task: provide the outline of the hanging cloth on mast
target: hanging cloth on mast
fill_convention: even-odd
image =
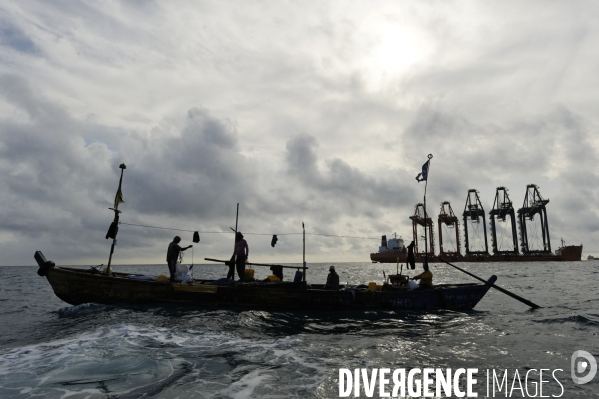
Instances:
[[[277,243],[278,240],[277,235],[273,235],[271,242],[271,246],[274,248],[276,243]]]
[[[425,181],[427,180],[429,165],[430,160],[429,159],[422,167],[422,172],[417,175],[416,178],[416,179],[418,182]]]
[[[119,187],[115,196],[114,207],[115,209],[120,203],[124,203],[124,201],[121,189],[121,185],[119,183]]]
[[[112,238],[110,239],[115,239],[118,233],[118,227],[119,217],[117,213],[114,220],[111,224],[109,228],[105,238],[107,239]]]
[[[196,230],[193,234],[193,240],[191,240],[195,243],[199,243],[200,242],[200,238],[198,230],[197,232]]]
[[[121,188],[122,186],[122,181],[123,175],[121,172],[121,175],[117,192],[116,193],[114,203],[114,207],[115,211],[117,209],[119,204],[124,202],[123,196]],[[122,167],[125,165],[123,164],[120,166]]]

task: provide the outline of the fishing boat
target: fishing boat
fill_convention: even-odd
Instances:
[[[419,287],[400,274],[388,276],[390,283],[362,285],[341,285],[333,289],[321,284],[309,284],[306,280],[305,239],[305,228],[302,222],[304,249],[303,265],[299,267],[245,263],[249,265],[268,266],[274,271],[273,267],[298,269],[294,281],[286,282],[273,280],[257,281],[250,277],[240,281],[229,279],[210,280],[189,278],[182,281],[170,280],[165,276],[143,276],[112,271],[111,263],[116,243],[120,213],[119,204],[124,202],[121,189],[125,164],[120,164],[121,174],[113,208],[114,219],[105,238],[113,238],[107,266],[102,270],[94,266],[88,270],[57,266],[39,251],[33,255],[39,267],[38,275],[46,278],[58,298],[71,305],[90,303],[125,305],[148,304],[170,304],[187,305],[203,308],[225,308],[289,310],[429,310],[472,310],[492,287],[534,308],[540,307],[494,284],[497,279],[494,275],[485,280],[454,265],[449,265],[477,279],[482,283],[450,284],[441,284],[426,288]],[[392,247],[400,250],[400,241],[395,237]],[[206,260],[232,264],[233,260],[225,261],[208,258]],[[237,234],[237,223],[233,231]]]
[[[47,260],[38,250],[34,256],[39,267],[38,273],[47,279],[57,297],[71,305],[94,303],[122,305],[147,304],[178,304],[204,308],[232,308],[262,310],[375,310],[471,310],[483,298],[496,280],[496,276],[492,276],[485,283],[449,284],[440,284],[431,289],[411,289],[407,286],[388,284],[374,287],[341,285],[337,290],[325,289],[324,284],[309,284],[305,281],[289,282],[272,282],[258,281],[248,282],[195,279],[188,283],[161,281],[155,277],[134,275],[125,273],[113,272],[109,276],[93,268],[88,270],[55,266],[54,262]]]

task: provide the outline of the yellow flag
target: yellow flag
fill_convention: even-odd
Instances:
[[[118,204],[123,203],[124,203],[121,187],[119,186],[115,197],[114,206],[115,210],[117,208]]]

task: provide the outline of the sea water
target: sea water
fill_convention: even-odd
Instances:
[[[47,281],[36,274],[37,267],[0,267],[0,398],[335,398],[339,396],[339,369],[349,369],[478,368],[479,397],[487,397],[485,370],[508,371],[510,385],[516,370],[522,378],[531,369],[563,370],[558,376],[566,398],[599,398],[599,374],[588,384],[575,384],[570,376],[570,358],[575,350],[585,350],[599,360],[599,260],[582,262],[463,264],[459,266],[486,279],[495,273],[498,277],[496,284],[544,307],[536,310],[492,289],[472,311],[460,312],[447,311],[415,312],[396,311],[284,312],[199,309],[155,305],[124,308],[97,304],[68,305],[56,297]],[[335,263],[342,283],[382,283],[384,274],[395,274],[396,264]],[[477,282],[470,277],[446,265],[431,264],[435,283]],[[167,274],[166,265],[113,266],[115,271],[152,275]],[[226,266],[194,265],[195,278],[218,278],[226,276]],[[325,283],[330,264],[308,264],[308,282]],[[559,386],[554,381],[548,383],[544,395],[560,394]],[[266,278],[270,270],[256,267],[256,278]],[[516,389],[510,397],[525,397]],[[292,279],[292,272],[286,270],[286,279]]]

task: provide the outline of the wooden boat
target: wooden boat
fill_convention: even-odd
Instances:
[[[93,269],[86,270],[64,267],[56,267],[53,262],[46,260],[42,253],[38,251],[34,256],[39,266],[38,274],[47,278],[55,294],[62,300],[73,305],[88,303],[117,304],[141,304],[170,303],[212,308],[270,309],[275,310],[348,310],[352,309],[373,310],[435,310],[439,309],[458,310],[468,310],[474,308],[496,280],[496,276],[492,276],[485,284],[445,284],[437,285],[432,289],[414,289],[386,284],[379,290],[369,290],[363,286],[340,286],[340,290],[326,290],[323,285],[308,284],[304,281],[296,282],[225,282],[218,280],[195,280],[190,283],[177,283],[141,280],[135,280],[131,274],[113,272],[110,277]]]

